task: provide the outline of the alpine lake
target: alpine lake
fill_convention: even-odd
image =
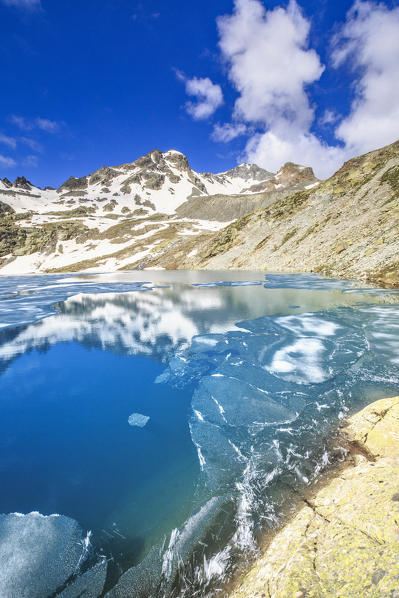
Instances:
[[[399,394],[399,291],[310,275],[288,275],[253,272],[128,271],[106,274],[0,276],[0,597],[5,598],[187,598],[224,595],[224,587],[239,566],[255,557],[262,535],[277,526],[295,491],[306,490],[343,451],[332,439],[342,419],[376,399]]]

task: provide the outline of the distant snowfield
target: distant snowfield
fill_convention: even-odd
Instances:
[[[175,149],[162,153],[156,149],[134,162],[114,167],[103,167],[90,175],[77,179],[72,177],[57,189],[38,189],[23,178],[18,178],[13,184],[6,179],[0,180],[0,201],[8,205],[18,216],[14,223],[14,233],[20,227],[26,230],[42,232],[45,238],[39,251],[34,251],[38,243],[31,245],[25,240],[25,246],[0,257],[0,275],[23,274],[67,269],[100,272],[129,267],[146,267],[140,263],[172,243],[178,244],[183,239],[218,231],[231,222],[177,217],[176,209],[193,197],[207,198],[213,196],[240,196],[257,194],[250,188],[266,182],[277,190],[291,185],[285,181],[283,169],[275,176],[255,165],[242,164],[232,170],[216,174],[195,172],[190,168],[187,158]],[[296,167],[297,174],[304,167]]]

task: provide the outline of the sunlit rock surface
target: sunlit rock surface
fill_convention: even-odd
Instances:
[[[309,498],[290,523],[285,526],[274,538],[265,552],[232,595],[232,598],[356,598],[398,597],[399,593],[399,536],[398,531],[399,503],[399,397],[375,402],[350,419],[343,433],[349,443],[358,450],[355,462]]]

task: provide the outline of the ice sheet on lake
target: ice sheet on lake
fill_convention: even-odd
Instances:
[[[88,547],[87,536],[76,521],[68,517],[59,515],[44,516],[37,512],[33,512],[25,515],[19,514],[0,514],[0,597],[5,598],[42,598],[52,594],[59,588],[65,584],[70,577],[79,573],[80,569],[88,555]],[[96,585],[99,589],[105,578],[103,566]],[[66,598],[76,597],[76,593],[65,593]],[[94,587],[93,579],[94,575],[90,576],[90,586]],[[84,594],[96,598],[99,594]]]
[[[223,286],[232,287],[249,286],[253,286],[262,285],[264,281],[216,281],[218,282],[198,283],[194,283],[193,286],[200,287],[218,287]]]
[[[192,514],[180,528],[173,529],[168,539],[152,548],[144,559],[138,566],[132,567],[122,574],[115,586],[106,594],[106,598],[119,598],[166,597],[175,595],[172,589],[176,583],[176,578],[180,572],[184,572],[184,564],[198,545],[205,546],[208,535],[211,531],[216,518],[220,515],[220,509],[225,501],[225,497],[215,496],[205,502],[197,511]],[[190,596],[191,594],[182,593],[181,596]]]
[[[396,307],[382,306],[364,308],[360,310],[369,321],[365,329],[368,342],[372,351],[376,352],[387,361],[394,365],[399,365],[399,311]]]
[[[157,591],[160,582],[162,571],[162,545],[160,546],[155,546],[150,550],[148,554],[138,566],[130,568],[121,575],[116,585],[106,593],[105,598],[141,598],[145,596],[158,596]]]
[[[102,593],[106,579],[107,569],[107,562],[105,558],[81,575],[79,576],[66,587],[61,593],[57,594],[57,598],[98,598]]]
[[[129,425],[138,427],[142,428],[146,425],[150,418],[151,417],[138,413],[134,413],[129,416],[128,421]]]
[[[301,338],[291,344],[280,349],[275,353],[271,362],[267,367],[270,372],[278,376],[294,382],[305,383],[319,383],[325,381],[328,377],[328,370],[323,368],[324,356],[323,354],[328,351],[328,346],[319,339],[315,338]],[[334,348],[330,346],[330,351]]]
[[[292,275],[288,274],[266,274],[266,279],[265,288],[287,288],[302,289],[323,290],[336,289],[344,291],[348,289],[352,289],[356,288],[353,282],[344,280],[323,278],[315,274],[303,274],[299,275],[295,274]]]
[[[329,463],[325,440],[330,434],[332,422],[342,417],[361,395],[363,381],[373,385],[378,379],[397,385],[395,372],[399,372],[399,314],[396,306],[362,307],[276,317],[268,316],[237,323],[235,330],[229,319],[225,326],[212,327],[201,324],[215,309],[215,289],[191,289],[191,293],[207,293],[207,314],[190,297],[186,297],[184,317],[176,318],[174,308],[163,294],[137,293],[122,297],[75,295],[79,290],[78,282],[31,299],[29,293],[36,292],[28,278],[17,296],[3,296],[4,305],[17,306],[28,319],[41,318],[50,311],[50,300],[73,293],[74,297],[60,306],[61,316],[49,318],[26,332],[7,328],[5,335],[18,354],[61,340],[76,339],[83,343],[95,334],[99,346],[111,350],[116,346],[129,353],[160,354],[167,368],[157,381],[180,386],[194,385],[189,425],[192,440],[197,452],[199,477],[197,511],[162,543],[152,548],[142,563],[125,571],[108,594],[107,598],[158,597],[168,595],[172,581],[185,560],[194,564],[193,554],[197,551],[195,575],[206,580],[223,575],[234,549],[247,553],[255,548],[256,533],[262,524],[274,525],[277,521],[283,489],[307,484]],[[95,598],[102,593],[106,572],[106,560],[88,565],[88,537],[74,520],[57,516],[44,517],[36,514],[0,516],[0,596],[7,598],[39,598],[53,594],[65,598]],[[315,288],[351,292],[351,284],[306,277],[268,276],[265,287]],[[128,424],[143,427],[148,421],[148,415],[133,413]],[[210,529],[220,543],[215,553],[207,535]],[[212,528],[213,523],[222,512],[225,523]],[[224,303],[217,305],[218,319],[227,310]],[[194,595],[191,589],[176,594],[182,598]]]
[[[181,529],[173,529],[170,539],[168,547],[163,557],[162,566],[162,573],[168,581],[175,572],[179,562],[184,560],[188,553],[197,542],[202,539],[211,525],[212,520],[223,501],[221,497],[214,496],[203,505],[200,510],[189,518]]]
[[[190,433],[197,452],[201,470],[205,473],[207,483],[214,491],[238,478],[245,470],[253,456],[253,449],[263,442],[262,453],[274,468],[280,459],[291,462],[295,447],[282,458],[273,442],[279,429],[286,429],[296,421],[306,409],[319,414],[318,405],[328,407],[321,398],[326,390],[322,385],[334,377],[345,376],[349,369],[361,359],[367,349],[367,344],[362,323],[344,310],[337,312],[307,313],[293,316],[265,317],[237,324],[239,329],[223,334],[211,334],[194,337],[190,347],[172,358],[168,368],[159,380],[179,386],[197,381],[192,400],[193,414],[190,421]],[[309,478],[296,464],[297,472],[292,467],[293,475],[304,480]]]

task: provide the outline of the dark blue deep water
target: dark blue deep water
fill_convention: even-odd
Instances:
[[[399,292],[356,286],[352,283],[309,276],[234,272],[128,272],[106,275],[1,277],[0,287],[0,598],[113,598],[218,596],[239,562],[255,556],[262,532],[276,525],[295,492],[305,488],[341,453],[330,441],[341,419],[377,398],[399,394]]]

